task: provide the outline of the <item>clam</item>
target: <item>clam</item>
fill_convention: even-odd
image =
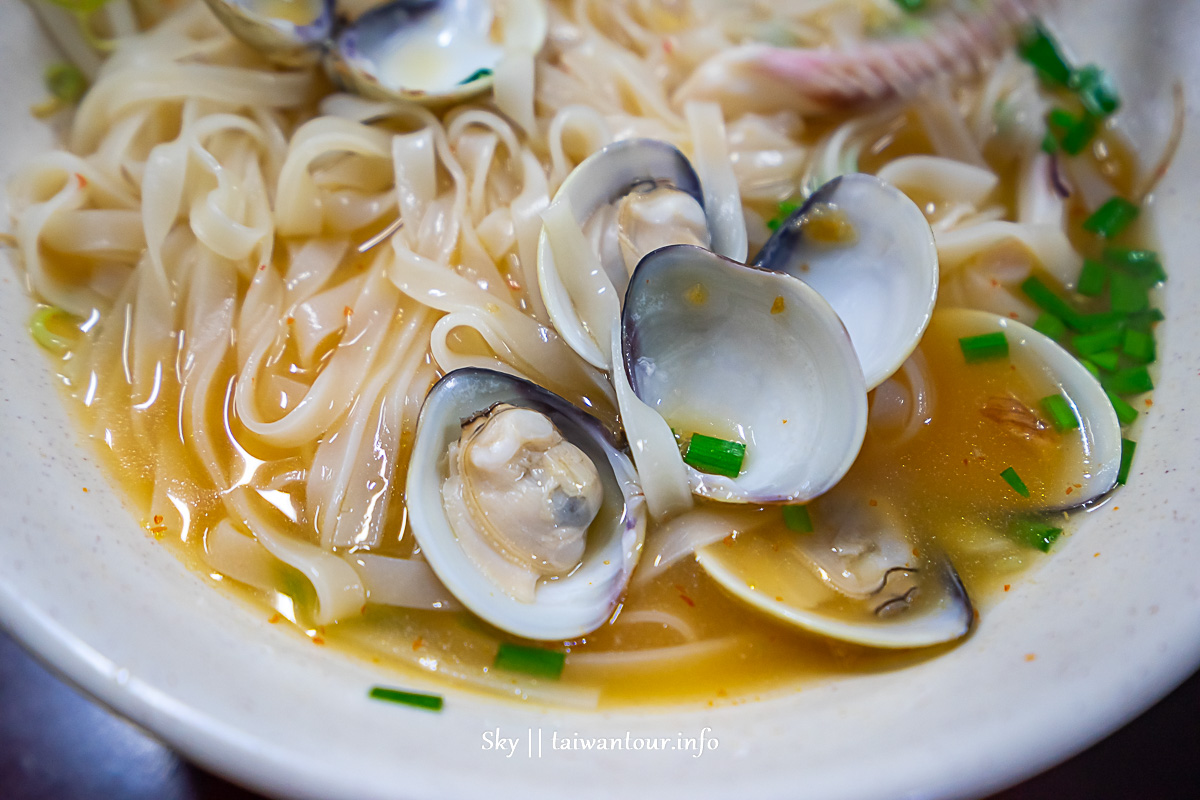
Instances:
[[[618,450],[601,424],[557,395],[520,378],[488,370],[471,368],[452,371],[436,383],[422,406],[408,472],[406,496],[410,525],[425,558],[449,591],[472,612],[500,629],[531,639],[560,640],[583,635],[601,625],[615,609],[640,554],[646,518],[638,478],[628,458]]]
[[[218,18],[233,34],[273,61],[285,66],[300,66],[314,63],[319,57],[332,32],[334,23],[333,0],[205,0]]]
[[[819,634],[876,647],[919,647],[950,641],[968,632],[972,617],[971,604],[952,565],[944,556],[917,545],[885,502],[871,502],[839,488],[813,503],[814,532],[801,534],[778,525],[735,537],[734,546],[710,545],[697,552],[697,560],[708,574],[735,597],[778,618]],[[1073,487],[1069,494],[1034,493],[1032,512],[1055,512],[1090,503],[1113,488],[1120,466],[1121,436],[1118,419],[1101,385],[1075,358],[1049,338],[1015,320],[982,311],[954,309],[939,312],[939,320],[966,337],[1003,331],[1009,346],[1008,362],[1033,385],[1057,387],[1081,423],[1058,435],[1078,437],[1080,458],[1067,460],[1056,482]]]
[[[930,319],[937,294],[938,260],[932,232],[922,211],[902,192],[872,175],[850,174],[831,180],[811,195],[804,205],[786,219],[752,262],[756,267],[789,273],[813,287],[829,302],[847,328],[862,367],[868,390],[876,387],[899,368],[916,347]]]
[[[1107,493],[1115,486],[1121,459],[1121,429],[1116,413],[1101,384],[1078,360],[1053,340],[1019,321],[984,311],[949,308],[938,315],[967,337],[1003,331],[1008,342],[1009,359],[1018,371],[1027,375],[1044,377],[1044,383],[1058,388],[1080,423],[1079,428],[1061,434],[1079,436],[1082,459],[1067,466],[1071,473],[1061,476],[1061,483],[1074,487],[1071,493],[1047,502],[1044,511],[1060,511],[1086,504]]]
[[[549,28],[544,4],[538,0],[397,0],[369,11],[337,33],[325,63],[332,77],[347,89],[368,98],[382,100],[400,99],[430,105],[445,105],[461,101],[492,88],[493,73],[507,51],[538,52]]]
[[[695,494],[720,501],[750,503],[802,502],[826,492],[847,472],[862,444],[866,425],[868,396],[849,335],[828,303],[812,288],[789,275],[740,264],[693,245],[673,245],[653,251],[641,260],[629,281],[622,318],[624,365],[634,392],[682,435],[701,433],[746,445],[744,460],[737,476],[709,474],[688,466],[688,479]]]
[[[924,551],[919,554],[894,516],[882,505],[871,506],[865,498],[827,497],[817,501],[814,532],[800,534],[786,529],[758,530],[751,536],[738,536],[730,547],[723,544],[710,545],[697,552],[697,560],[705,571],[731,594],[756,608],[801,628],[837,639],[880,648],[907,648],[928,646],[954,640],[968,632],[973,618],[973,608],[959,577],[945,556]]]
[[[643,254],[667,244],[708,245],[710,237],[699,178],[682,152],[663,141],[648,139],[633,139],[614,142],[582,161],[563,181],[547,214],[539,242],[537,271],[540,290],[552,324],[574,351],[598,369],[611,369],[609,332],[618,318],[620,302],[631,274]]]

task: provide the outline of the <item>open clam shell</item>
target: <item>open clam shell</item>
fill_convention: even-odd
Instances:
[[[270,60],[285,66],[302,66],[316,62],[330,37],[334,26],[333,0],[204,0],[225,26],[238,38],[252,46]]]
[[[698,432],[747,445],[741,472],[735,477],[709,474],[687,467],[694,494],[727,502],[801,502],[824,493],[846,473],[861,447],[866,428],[867,400],[863,378],[848,335],[828,303],[812,288],[788,275],[743,265],[696,246],[674,245],[658,249],[642,259],[629,282],[622,319],[624,365],[635,393],[682,434]]]
[[[539,51],[549,28],[544,4],[538,0],[511,0],[501,3],[490,0],[394,0],[367,12],[338,32],[325,63],[332,77],[347,89],[367,98],[379,100],[403,100],[437,106],[463,101],[493,87],[493,72],[508,50]]]
[[[1009,359],[1019,372],[1044,375],[1047,383],[1058,388],[1080,421],[1079,428],[1061,435],[1077,435],[1080,439],[1082,458],[1070,466],[1071,474],[1062,476],[1062,483],[1076,487],[1071,493],[1049,501],[1043,511],[1058,511],[1084,505],[1107,493],[1115,486],[1121,459],[1121,429],[1116,413],[1101,384],[1077,359],[1051,339],[1021,322],[985,311],[962,309],[949,309],[937,313],[966,337],[1002,331],[1008,340]]]
[[[924,647],[950,641],[967,634],[973,619],[973,607],[954,568],[943,555],[923,551],[919,557],[895,519],[882,506],[872,507],[866,501],[832,497],[819,500],[815,532],[800,534],[786,530],[758,531],[733,543],[710,545],[697,551],[697,560],[709,575],[734,596],[772,616],[818,634],[873,647],[886,648]]]
[[[551,215],[543,227],[539,241],[537,271],[540,291],[552,324],[572,349],[593,366],[607,370],[611,368],[611,350],[606,332],[615,320],[630,275],[616,246],[606,240],[618,238],[619,232],[596,234],[601,241],[586,241],[593,251],[587,258],[556,259],[555,250],[580,246],[554,230],[557,221]],[[554,202],[567,204],[579,229],[596,225],[619,227],[620,218],[591,221],[599,213],[613,207],[631,194],[668,186],[689,198],[703,218],[704,204],[700,180],[686,157],[677,148],[657,139],[631,139],[611,143],[581,162],[566,178],[556,194]],[[614,299],[606,303],[597,296],[606,293]]]
[[[579,636],[601,625],[616,607],[639,556],[645,528],[645,511],[637,476],[628,458],[616,448],[601,424],[560,397],[523,379],[484,369],[471,368],[453,371],[440,379],[427,396],[420,415],[406,482],[406,499],[411,527],[423,554],[444,585],[467,608],[496,627],[530,639],[560,640]],[[506,404],[544,414],[567,441],[582,451],[596,468],[603,493],[596,516],[588,526],[582,560],[565,575],[544,577],[538,582],[532,602],[521,602],[489,578],[465,550],[447,516],[442,492],[449,474],[449,448],[459,440],[464,425],[499,405]]]
[[[860,361],[868,389],[872,389],[896,371],[917,346],[932,314],[938,288],[938,260],[932,232],[923,212],[901,191],[868,174],[850,174],[831,180],[812,194],[802,207],[787,218],[754,259],[754,266],[792,274],[814,288],[829,302],[847,328]]]

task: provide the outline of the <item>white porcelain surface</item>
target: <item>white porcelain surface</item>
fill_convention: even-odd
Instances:
[[[207,586],[140,529],[105,481],[88,446],[77,441],[42,357],[24,329],[30,309],[19,279],[6,263],[0,275],[0,623],[83,689],[155,732],[198,763],[273,795],[313,797],[585,797],[629,793],[633,796],[877,798],[981,795],[1027,776],[1087,746],[1157,700],[1200,663],[1200,537],[1197,532],[1200,425],[1188,408],[1200,393],[1199,277],[1192,263],[1200,247],[1197,138],[1190,135],[1157,201],[1166,265],[1171,275],[1161,336],[1162,372],[1128,489],[1060,544],[1040,569],[1018,580],[1002,602],[986,603],[977,631],[953,652],[901,672],[848,679],[729,707],[661,712],[582,714],[538,710],[451,692],[441,715],[368,701],[367,686],[396,679],[307,642]],[[1155,154],[1169,117],[1165,83],[1179,73],[1196,104],[1200,59],[1191,45],[1200,27],[1200,3],[1091,0],[1073,17],[1073,29],[1107,27],[1107,36],[1072,39],[1074,51],[1112,68],[1134,111],[1123,116],[1136,142]],[[1,175],[51,144],[51,134],[23,111],[41,95],[40,72],[50,56],[22,4],[0,6]],[[707,752],[551,752],[550,735],[698,736],[705,727],[720,746]],[[496,729],[522,742],[512,759],[483,748],[483,734]],[[544,734],[541,759],[524,750],[530,730]]]

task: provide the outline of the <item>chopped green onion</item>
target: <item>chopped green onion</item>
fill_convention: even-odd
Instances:
[[[1045,522],[1024,518],[1011,521],[1009,529],[1010,535],[1022,543],[1045,552],[1049,551],[1052,545],[1063,532],[1062,528],[1055,527]]]
[[[1080,275],[1077,288],[1078,292],[1084,296],[1093,297],[1099,296],[1103,292],[1108,280],[1108,268],[1102,263],[1089,259],[1085,259]]]
[[[1120,107],[1120,101],[1113,83],[1106,72],[1094,65],[1089,65],[1073,72],[1068,82],[1070,87],[1078,96],[1088,113],[1098,118],[1104,118],[1114,113]]]
[[[1121,271],[1114,271],[1111,276],[1110,293],[1111,307],[1114,312],[1129,314],[1146,310],[1149,306],[1148,290],[1138,278]]]
[[[1111,373],[1117,371],[1120,361],[1120,355],[1115,349],[1091,354],[1091,361],[1102,370]]]
[[[1087,114],[1077,117],[1069,112],[1062,109],[1054,109],[1048,115],[1046,119],[1051,135],[1057,135],[1057,141],[1062,150],[1071,155],[1077,155],[1083,151],[1095,135],[1096,127],[1094,118]]]
[[[1061,139],[1061,145],[1063,150],[1070,155],[1077,155],[1083,152],[1094,137],[1096,131],[1095,120],[1087,114],[1076,120],[1064,133]]]
[[[807,533],[812,532],[814,528],[810,513],[806,505],[786,505],[782,507],[782,514],[785,525],[790,530],[798,532]]]
[[[1062,298],[1036,276],[1030,276],[1021,285],[1021,290],[1037,305],[1043,310],[1059,318],[1067,325],[1075,330],[1079,330],[1079,319],[1081,315],[1077,312]]]
[[[1104,259],[1111,264],[1121,267],[1151,285],[1165,281],[1167,277],[1156,252],[1151,250],[1108,247],[1104,251]]]
[[[980,335],[960,338],[959,342],[962,352],[967,363],[973,363],[986,360],[1008,357],[1009,347],[1005,334],[1000,331]]]
[[[1124,337],[1122,329],[1118,327],[1102,330],[1094,333],[1082,334],[1073,337],[1072,342],[1075,349],[1079,354],[1088,356],[1101,352],[1115,349],[1121,345]]]
[[[1082,366],[1084,366],[1092,376],[1098,379],[1101,377],[1100,368],[1091,361],[1085,358],[1080,358],[1079,360]]]
[[[895,0],[896,3],[902,8],[910,13],[924,10],[925,6],[925,0]]]
[[[501,642],[493,664],[493,668],[514,672],[519,672],[536,677],[559,679],[565,664],[565,656],[563,652],[525,646]]]
[[[1121,458],[1119,470],[1117,479],[1117,483],[1122,485],[1126,484],[1130,472],[1132,461],[1136,448],[1136,442],[1122,438]]]
[[[745,444],[696,433],[692,435],[683,458],[684,462],[701,471],[728,477],[737,477],[740,473],[746,450]]]
[[[493,74],[493,70],[489,68],[480,68],[459,82],[459,85],[463,85],[471,83],[479,79]]]
[[[1122,350],[1125,355],[1134,360],[1143,363],[1153,363],[1156,359],[1156,343],[1154,337],[1149,333],[1130,328],[1126,330]]]
[[[768,228],[773,231],[777,230],[792,214],[800,208],[800,204],[789,200],[778,204],[776,216],[767,222]]]
[[[369,697],[373,699],[402,704],[434,711],[440,711],[443,706],[443,697],[439,695],[405,691],[381,686],[373,686],[369,692]]]
[[[1105,238],[1112,238],[1118,235],[1136,219],[1139,213],[1139,207],[1119,196],[1114,196],[1107,201],[1082,223],[1084,228]]]
[[[1164,317],[1163,313],[1158,308],[1151,308],[1147,310],[1130,315],[1126,318],[1125,323],[1128,327],[1149,333],[1155,323],[1163,321]]]
[[[1105,382],[1105,387],[1121,395],[1139,394],[1150,391],[1154,388],[1153,383],[1145,366],[1140,366],[1118,371]]]
[[[1019,55],[1034,67],[1044,82],[1062,87],[1067,88],[1073,71],[1059,51],[1057,44],[1041,25],[1035,25],[1030,33],[1019,44]]]
[[[1056,429],[1060,432],[1080,427],[1080,421],[1071,405],[1063,395],[1055,394],[1042,399],[1041,404]]]
[[[1088,314],[1078,314],[1074,320],[1076,329],[1082,333],[1094,333],[1121,323],[1127,319],[1127,315],[1119,312],[1108,311]]]
[[[68,104],[75,104],[87,90],[87,80],[83,73],[74,65],[66,62],[58,62],[48,66],[44,73],[44,78],[47,88],[54,98]]]
[[[1065,323],[1060,319],[1052,314],[1046,313],[1042,313],[1034,323],[1033,328],[1049,338],[1057,340],[1064,336],[1067,330]]]
[[[52,306],[44,306],[37,309],[32,316],[29,325],[31,335],[37,343],[45,349],[57,355],[63,355],[71,348],[72,342],[71,338],[54,331],[55,327],[64,327],[68,325],[73,325],[70,314],[62,309]]]
[[[1111,391],[1106,390],[1106,394],[1110,401],[1118,418],[1119,422],[1122,426],[1128,425],[1135,421],[1139,413],[1135,408]]]
[[[1030,492],[1013,467],[1008,467],[999,474],[1010,486],[1015,491],[1020,495],[1026,498],[1030,498]]]
[[[1041,148],[1045,153],[1053,155],[1060,149],[1057,141],[1052,132],[1047,131],[1043,137],[1041,145]]]

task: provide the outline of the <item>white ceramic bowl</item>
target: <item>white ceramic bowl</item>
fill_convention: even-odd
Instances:
[[[735,706],[683,711],[587,714],[543,710],[452,693],[440,715],[369,701],[366,688],[388,678],[266,623],[266,616],[214,591],[136,525],[75,431],[55,393],[50,371],[25,330],[30,306],[14,269],[0,268],[0,542],[0,623],[85,691],[154,732],[195,762],[269,794],[321,798],[649,795],[846,798],[947,797],[985,794],[1040,770],[1089,745],[1160,698],[1200,663],[1200,539],[1196,532],[1200,424],[1188,409],[1200,392],[1199,276],[1192,263],[1200,248],[1195,182],[1200,172],[1196,139],[1189,136],[1157,200],[1167,270],[1167,323],[1161,329],[1161,385],[1143,431],[1130,486],[985,613],[973,637],[945,656],[903,671],[846,679]],[[1097,0],[1066,6],[1072,17],[1063,27],[1076,53],[1112,68],[1131,107],[1122,117],[1132,137],[1153,157],[1169,121],[1168,84],[1177,74],[1191,90],[1200,85],[1200,59],[1190,45],[1200,30],[1200,3]],[[22,4],[0,6],[1,175],[53,143],[50,133],[23,111],[41,96],[40,70],[52,57]],[[707,751],[552,752],[551,736],[627,736],[698,737],[709,739]],[[521,744],[512,758],[484,748],[484,733],[497,730]],[[527,749],[540,730],[543,752]]]

